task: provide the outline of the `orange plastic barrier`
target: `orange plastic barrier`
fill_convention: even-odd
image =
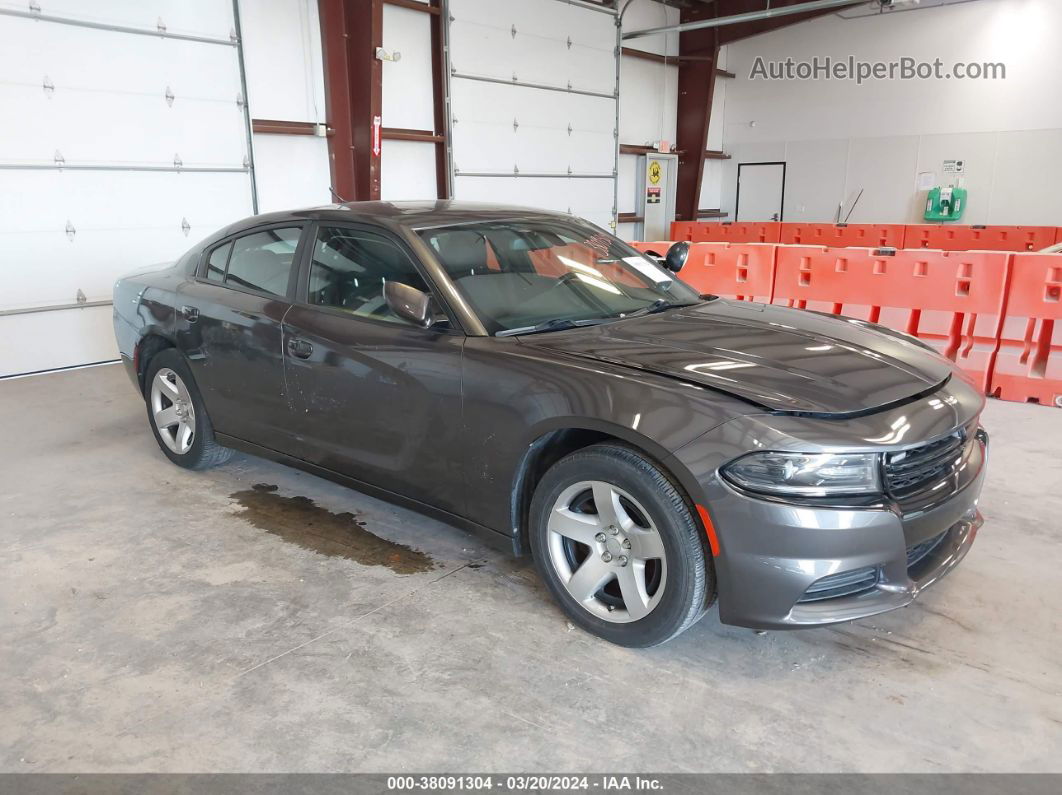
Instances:
[[[671,223],[670,232],[670,236],[673,241],[691,241],[694,229],[699,225],[699,222],[681,221],[675,221]]]
[[[670,236],[675,240],[689,240],[695,242],[769,243],[778,243],[780,239],[780,231],[782,224],[778,222],[673,222]]]
[[[687,262],[679,274],[681,279],[701,293],[708,293],[732,299],[770,303],[775,272],[775,257],[778,246],[769,244],[713,243],[694,243],[691,247]]]
[[[906,226],[903,247],[909,249],[921,248],[951,250],[1038,251],[1055,243],[1059,231],[1057,227],[1035,226],[965,226],[934,224]]]
[[[674,241],[652,241],[648,242],[632,242],[628,244],[644,253],[650,253],[661,257],[665,256],[669,248],[673,245]]]
[[[839,247],[889,247],[902,248],[904,244],[905,228],[903,224],[834,224],[812,223],[781,223],[780,243],[830,246]]]
[[[1012,254],[988,251],[967,252],[900,250],[894,256],[876,255],[873,249],[778,246],[772,303],[850,316],[874,322],[918,337],[958,364],[986,392],[1000,333],[1008,268]]]
[[[770,302],[774,277],[775,244],[692,243],[685,266],[679,273],[680,279],[700,292],[746,301]],[[672,243],[667,241],[635,242],[630,244],[641,251],[663,256]]]
[[[1006,400],[1062,406],[1062,289],[1062,254],[1013,254],[1009,292],[1000,338],[1000,345],[990,383],[989,393]]]
[[[1030,226],[971,226],[936,224],[909,225],[893,224],[843,224],[776,222],[698,222],[683,221],[671,223],[671,240],[685,240],[695,242],[750,242],[832,246],[837,247],[885,247],[963,251],[967,250],[1036,251],[1062,241],[1062,227]]]

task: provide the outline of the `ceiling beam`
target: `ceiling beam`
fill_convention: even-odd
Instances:
[[[682,57],[675,55],[665,55],[629,47],[621,47],[621,54],[625,57],[630,57],[677,67],[682,62],[701,60],[705,60],[705,56],[690,56]],[[734,74],[725,70],[717,70],[720,77],[725,77],[734,78]]]
[[[719,41],[721,45],[769,32],[823,16],[833,14],[847,7],[865,4],[865,0],[848,0],[844,4],[813,10],[806,10],[796,13],[734,24],[719,29]],[[761,7],[766,3],[762,0],[720,0],[720,4],[727,4],[723,7],[747,8],[751,6]],[[772,0],[769,5],[774,9],[780,9],[786,6],[807,5],[801,0]]]
[[[784,16],[827,10],[853,5],[855,0],[803,0],[794,3],[772,5],[768,2],[765,7],[735,13],[680,22],[678,25],[667,25],[625,32],[622,37],[626,40],[640,37],[670,33],[682,33],[696,30],[727,26],[776,18]]]

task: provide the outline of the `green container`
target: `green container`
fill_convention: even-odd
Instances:
[[[929,191],[924,215],[924,219],[928,221],[957,221],[961,218],[966,205],[967,195],[966,189],[957,187],[947,188],[935,187]]]

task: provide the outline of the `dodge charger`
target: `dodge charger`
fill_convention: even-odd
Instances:
[[[518,555],[529,555],[550,593],[574,624],[613,643],[641,647],[662,643],[690,627],[716,602],[721,622],[762,629],[809,627],[862,618],[906,605],[955,567],[970,548],[982,520],[977,508],[988,439],[979,422],[984,396],[946,359],[913,337],[859,320],[699,294],[679,278],[689,244],[677,243],[661,258],[646,256],[594,225],[568,215],[523,208],[441,201],[355,203],[255,216],[218,231],[169,266],[125,277],[115,285],[114,320],[119,349],[163,454],[178,466],[200,470],[222,463],[236,450],[283,462],[483,534]]]

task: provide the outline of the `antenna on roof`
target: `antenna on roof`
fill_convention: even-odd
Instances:
[[[345,199],[336,192],[333,186],[330,185],[329,188],[331,195],[341,203],[345,204],[349,201]]]

